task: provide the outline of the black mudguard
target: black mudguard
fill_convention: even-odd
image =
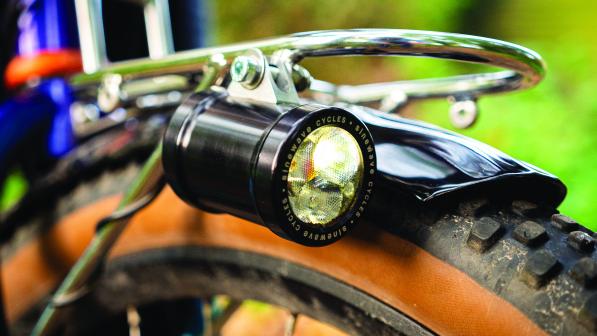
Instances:
[[[566,194],[566,187],[557,177],[529,164],[511,157],[487,145],[473,139],[418,121],[398,117],[379,112],[365,107],[343,104],[341,107],[349,110],[359,116],[368,126],[373,136],[378,158],[378,179],[382,186],[398,190],[423,202],[429,201],[468,191],[507,193],[509,198],[518,199],[527,199],[547,206],[556,207],[562,202]]]

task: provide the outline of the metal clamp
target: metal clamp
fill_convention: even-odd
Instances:
[[[299,98],[292,77],[292,67],[289,56],[291,52],[287,50],[281,50],[277,52],[268,60],[259,49],[249,49],[245,54],[235,58],[231,66],[230,72],[232,80],[228,88],[230,96],[253,99],[273,103],[288,103],[299,104]]]

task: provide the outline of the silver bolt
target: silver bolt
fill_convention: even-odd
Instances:
[[[230,72],[232,80],[239,83],[247,89],[254,89],[261,83],[264,74],[265,60],[264,56],[261,53],[250,50],[246,55],[242,55],[235,58],[231,66]]]
[[[474,99],[465,99],[461,100],[453,100],[450,109],[450,119],[454,127],[461,129],[465,129],[471,127],[476,121],[479,113],[477,104]]]
[[[379,108],[381,111],[389,113],[398,113],[401,108],[405,106],[408,102],[408,96],[401,90],[395,89],[381,100]]]
[[[292,68],[292,79],[295,85],[295,89],[299,92],[303,91],[309,88],[313,79],[308,70],[301,66],[296,63]]]
[[[102,81],[102,83],[98,90],[98,105],[100,109],[106,112],[111,112],[117,108],[120,104],[121,100],[121,92],[122,76],[115,74],[111,74],[105,76]]]
[[[100,112],[97,106],[93,104],[84,103],[80,102],[74,102],[70,107],[70,112],[73,124],[85,124],[95,122],[100,119]]]

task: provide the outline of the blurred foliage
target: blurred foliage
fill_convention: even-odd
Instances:
[[[216,43],[226,43],[309,30],[344,28],[395,28],[445,31],[478,35],[502,39],[526,46],[540,53],[548,63],[548,76],[537,88],[517,93],[484,97],[480,100],[481,118],[472,129],[459,132],[485,142],[513,156],[531,163],[559,176],[569,188],[569,193],[560,210],[593,229],[597,229],[597,214],[591,210],[596,198],[591,194],[597,190],[597,63],[593,56],[597,50],[594,21],[597,3],[586,0],[522,1],[513,0],[493,1],[454,0],[398,1],[330,0],[326,1],[308,0],[254,0],[250,1],[217,1],[213,3],[217,18],[213,23]],[[478,68],[446,61],[406,58],[341,58],[321,61],[309,61],[308,68],[317,78],[344,83],[361,83],[386,80],[436,77],[465,72]],[[448,107],[446,101],[430,101],[409,105],[407,114],[451,129],[447,115]]]
[[[25,194],[28,188],[27,181],[23,175],[20,171],[16,171],[11,173],[4,182],[4,185],[0,187],[0,214],[5,211],[9,209],[19,201]]]

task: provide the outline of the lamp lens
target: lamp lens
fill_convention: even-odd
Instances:
[[[348,132],[340,127],[332,126],[323,126],[310,133],[299,146],[291,162],[288,178],[288,190],[290,206],[297,217],[303,222],[318,225],[326,225],[345,213],[354,204],[363,176],[363,159],[361,150],[355,138]]]

